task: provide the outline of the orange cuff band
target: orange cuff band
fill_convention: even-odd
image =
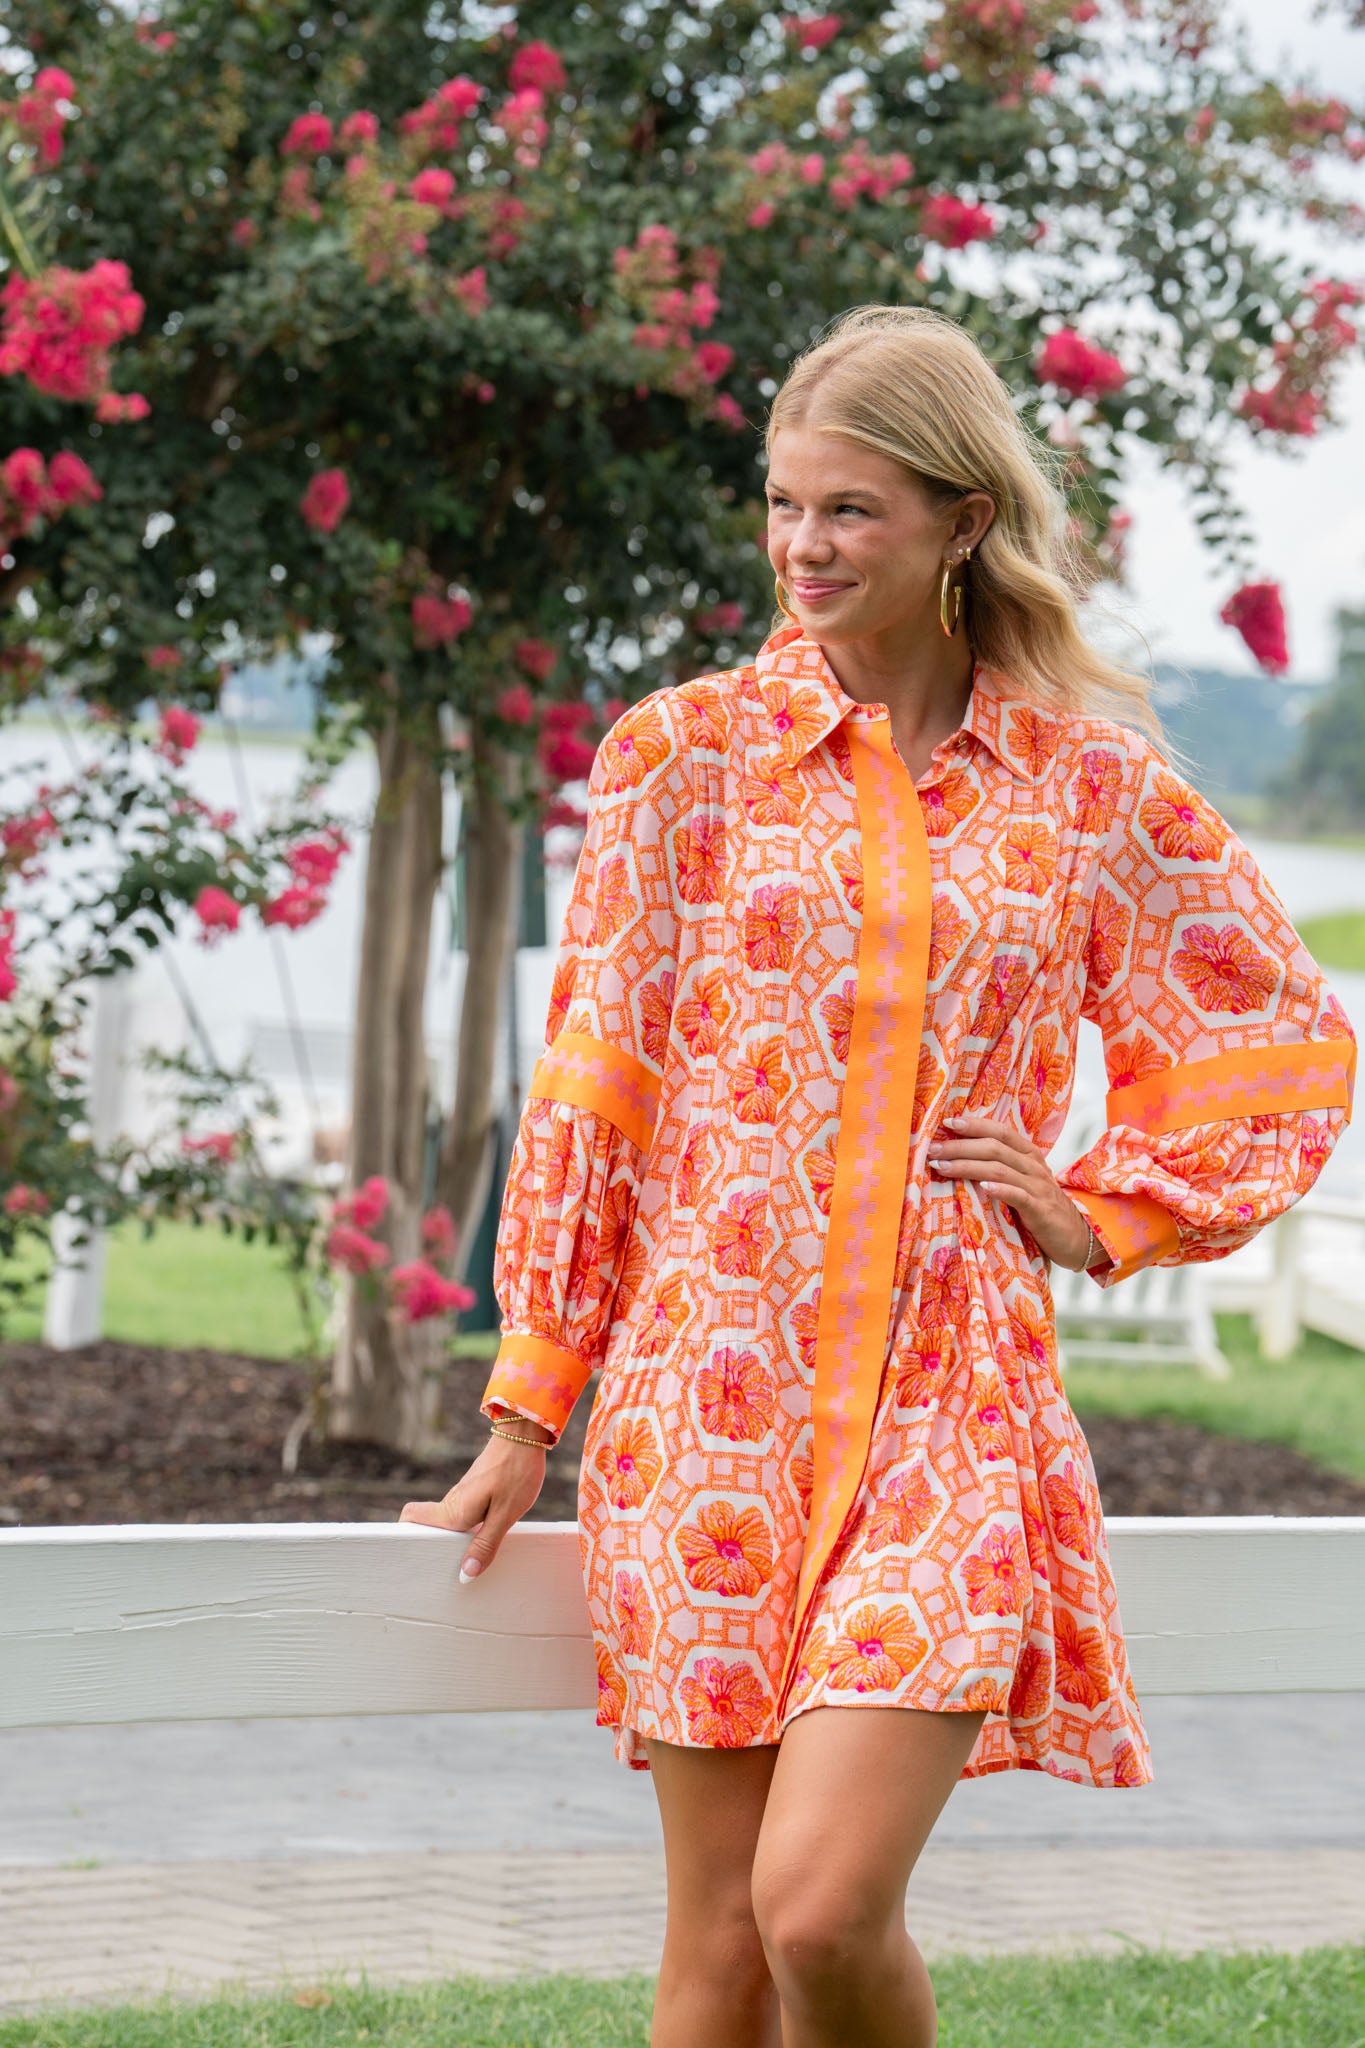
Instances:
[[[536,1335],[511,1333],[504,1335],[481,1404],[481,1413],[492,1414],[492,1404],[501,1402],[533,1416],[559,1435],[590,1376],[592,1367],[572,1352]]]
[[[1179,1230],[1173,1214],[1148,1196],[1097,1194],[1066,1188],[1067,1195],[1084,1211],[1095,1233],[1115,1264],[1109,1273],[1097,1276],[1107,1283],[1120,1280],[1175,1251],[1179,1245]]]

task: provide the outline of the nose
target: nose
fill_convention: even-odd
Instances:
[[[803,514],[788,543],[788,562],[790,566],[813,569],[827,567],[834,556],[821,516],[817,511],[811,510]]]

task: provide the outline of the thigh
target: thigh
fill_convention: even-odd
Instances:
[[[971,1754],[984,1712],[932,1712],[903,1707],[817,1707],[795,1717],[784,1733],[768,1796],[756,1855],[755,1886],[782,1894],[800,1887],[814,1906],[816,1894],[842,1902],[841,1910],[859,1919],[902,1914],[905,1889],[918,1856]]]
[[[718,1894],[739,1895],[748,1904],[754,1854],[779,1748],[775,1745],[732,1750],[689,1748],[647,1739],[646,1746],[663,1827],[670,1911],[716,1906]]]

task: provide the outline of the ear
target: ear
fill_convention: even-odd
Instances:
[[[970,547],[975,551],[994,519],[996,510],[995,501],[985,491],[972,491],[960,500],[955,510],[952,538],[956,543]]]

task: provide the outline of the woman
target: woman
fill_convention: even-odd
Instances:
[[[1222,1257],[1310,1187],[1348,1117],[1351,1029],[1245,849],[1157,750],[1142,685],[1086,645],[1075,614],[1061,501],[1003,386],[964,331],[930,314],[872,306],[848,316],[793,366],[769,420],[768,546],[786,619],[751,664],[657,693],[622,716],[600,748],[548,1025],[507,1186],[497,1257],[504,1337],[483,1405],[496,1433],[444,1502],[405,1507],[403,1517],[473,1531],[464,1572],[479,1572],[540,1490],[546,1456],[594,1368],[602,1367],[580,1474],[582,1552],[598,1655],[601,1723],[616,1728],[618,1755],[653,1770],[667,1847],[668,1921],[652,2038],[656,2048],[916,2048],[935,2039],[934,1994],[903,1920],[907,1877],[957,1779],[1017,1767],[1106,1788],[1147,1783],[1151,1757],[1127,1664],[1092,1462],[1057,1373],[1048,1267],[1086,1268],[1105,1286],[1148,1264]],[[1046,1162],[1067,1110],[1080,1018],[1102,1030],[1111,1087],[1106,1134],[1057,1179]]]

